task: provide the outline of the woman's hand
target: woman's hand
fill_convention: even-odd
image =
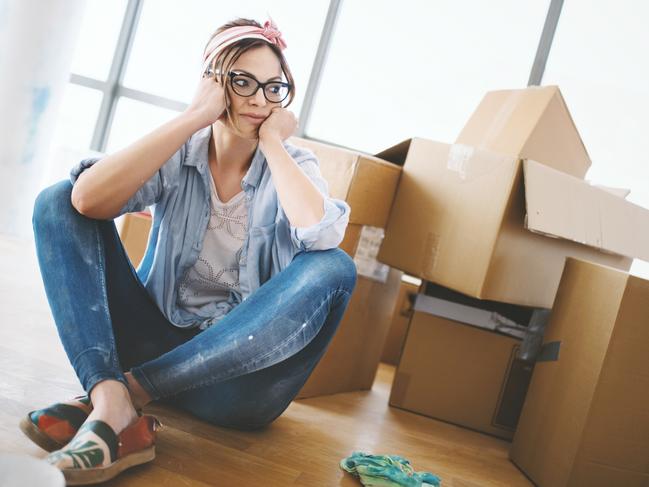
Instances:
[[[276,138],[283,141],[294,133],[298,125],[296,117],[293,112],[281,107],[275,107],[261,125],[259,129],[259,139],[261,144],[265,140],[269,140]]]
[[[185,113],[191,114],[197,117],[201,128],[207,127],[215,122],[224,115],[226,106],[225,95],[223,87],[218,82],[215,76],[205,76],[200,80],[192,101]]]

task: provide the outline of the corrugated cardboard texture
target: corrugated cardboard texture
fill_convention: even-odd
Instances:
[[[510,197],[493,253],[490,267],[481,294],[481,298],[534,307],[551,308],[558,288],[566,257],[574,257],[625,270],[630,268],[633,259],[600,251],[594,248],[563,239],[549,237],[534,233],[525,229],[523,223],[525,219],[525,191],[523,183],[522,163],[517,173],[514,184],[515,190],[511,192]]]
[[[559,90],[555,85],[546,87],[531,87],[520,90],[504,90],[488,92],[483,99],[457,138],[456,143],[470,145],[522,158],[532,159],[582,179],[591,165],[590,159]]]
[[[627,201],[605,190],[595,187],[580,179],[572,177],[532,160],[524,160],[525,192],[527,213],[526,224],[527,228],[539,233],[556,236],[625,256],[642,258],[649,261],[649,210],[643,208]]]
[[[401,172],[401,167],[397,165],[375,157],[313,141],[296,137],[290,137],[289,142],[297,146],[307,148],[313,151],[319,161],[321,172],[329,185],[329,191],[331,196],[347,201],[351,208],[350,223],[354,223],[385,228]]]
[[[386,283],[382,283],[359,276],[346,311],[332,340],[322,358],[297,396],[301,398],[358,390],[369,390],[373,383],[390,323],[401,279],[402,273],[391,268]]]
[[[395,307],[393,313],[389,330],[385,342],[382,354],[381,361],[387,363],[394,365],[398,364],[405,339],[408,326],[412,313],[412,306],[414,302],[414,298],[418,292],[419,286],[408,282],[401,281]]]
[[[521,342],[516,339],[420,312],[415,312],[412,317],[403,351],[396,374],[390,399],[391,405],[508,439],[514,434],[511,429],[494,425],[494,419],[515,347]],[[405,377],[408,384],[401,383]]]
[[[649,362],[646,357],[649,340],[649,282],[605,267],[568,258],[544,341],[561,343],[558,360],[537,363],[509,457],[541,487],[570,486],[649,486]]]
[[[412,139],[408,146],[400,145],[408,150],[407,159],[378,258],[382,262],[411,274],[475,296],[480,293],[518,162],[515,158],[477,151],[468,160],[481,160],[484,164],[463,164],[469,173],[462,176],[458,171],[448,169],[449,155],[452,146],[423,139]]]
[[[118,233],[128,256],[131,261],[134,268],[137,268],[144,255],[146,248],[151,225],[151,215],[139,212],[125,214],[122,218],[118,227]]]
[[[402,143],[381,154],[406,161],[394,204],[377,260],[416,276],[474,297],[525,306],[551,308],[567,255],[626,270],[631,266],[632,258],[609,253],[571,241],[535,234],[525,228],[525,191],[522,165],[519,159],[463,146],[452,146],[423,139],[413,139],[407,144]],[[629,221],[623,221],[616,239],[633,240],[636,232],[648,232],[635,229]],[[614,205],[632,205],[626,201],[607,194],[615,200]],[[559,177],[575,179],[555,172]],[[609,211],[604,206],[599,212]],[[405,155],[398,151],[408,150]]]

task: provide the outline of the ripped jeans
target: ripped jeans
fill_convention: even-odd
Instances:
[[[72,183],[65,180],[44,189],[36,198],[32,220],[38,260],[47,297],[63,347],[85,391],[89,393],[95,384],[106,379],[118,380],[128,386],[124,373],[129,370],[152,399],[176,406],[214,424],[242,429],[255,429],[270,423],[284,411],[302,387],[324,353],[334,334],[345,310],[356,281],[356,268],[351,258],[340,249],[299,253],[283,271],[274,276],[215,324],[205,330],[179,328],[169,322],[143,286],[124,250],[113,221],[93,219],[80,214],[71,204]]]

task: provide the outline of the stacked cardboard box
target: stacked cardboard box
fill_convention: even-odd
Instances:
[[[557,86],[494,92],[487,94],[453,145],[416,138],[407,140],[376,155],[403,166],[402,176],[378,257],[380,261],[421,278],[480,300],[474,307],[483,308],[490,301],[540,309],[552,307],[566,257],[575,257],[628,271],[633,257],[649,258],[649,211],[628,202],[615,193],[589,184],[582,179],[591,163]],[[526,392],[522,386],[506,405],[502,399],[511,373],[526,375],[525,364],[516,364],[514,350],[521,340],[493,331],[470,329],[466,316],[439,316],[439,309],[449,305],[443,298],[430,308],[415,310],[393,386],[390,404],[511,439],[515,424],[510,421],[505,429],[496,416],[503,407],[518,413]]]

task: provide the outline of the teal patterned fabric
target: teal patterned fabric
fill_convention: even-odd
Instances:
[[[351,456],[341,460],[340,467],[346,471],[358,477],[364,486],[379,487],[441,487],[441,478],[427,472],[415,472],[407,459],[396,455],[373,455],[360,452],[353,452]]]

